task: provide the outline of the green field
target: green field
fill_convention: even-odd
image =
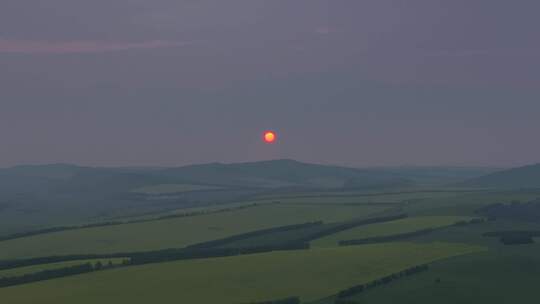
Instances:
[[[419,217],[407,218],[394,221],[363,226],[347,230],[313,241],[311,244],[316,247],[328,247],[337,246],[339,241],[346,240],[352,240],[373,237],[377,237],[412,232],[425,229],[443,227],[451,225],[459,221],[472,219],[470,217],[458,216],[423,216]]]
[[[301,204],[360,204],[383,203],[403,203],[426,199],[436,199],[453,197],[464,194],[461,192],[455,192],[451,191],[445,192],[437,191],[433,192],[425,191],[418,191],[420,192],[386,193],[344,192],[320,193],[306,193],[302,195],[294,194],[287,196],[277,196],[265,198],[263,197],[259,199],[262,202],[278,201],[282,203]]]
[[[148,303],[157,301],[161,303],[207,303],[234,304],[279,298],[295,295],[307,301],[318,299],[335,293],[344,288],[369,281],[412,266],[464,254],[481,251],[483,247],[445,243],[417,244],[407,243],[390,243],[383,244],[269,253],[222,258],[182,261],[115,269],[59,279],[0,289],[0,298],[8,304],[24,304],[35,303],[37,298],[41,304],[85,303]]]
[[[399,280],[386,286],[382,286],[350,298],[359,304],[368,303],[394,304],[398,298],[400,303],[410,304],[423,303],[438,303],[443,304],[466,303],[486,303],[495,304],[518,303],[538,303],[538,280],[540,276],[540,245],[534,244],[514,247],[510,246],[498,251],[480,252],[465,256],[457,257],[434,263],[429,271]],[[332,300],[318,303],[331,304]]]
[[[158,185],[155,185],[142,187],[134,190],[132,192],[144,194],[155,195],[168,194],[188,192],[195,191],[216,190],[223,189],[223,187],[211,186],[206,185],[184,184],[162,184]]]
[[[129,224],[80,229],[40,235],[0,242],[0,259],[22,258],[79,253],[105,253],[154,250],[168,248],[176,248],[200,242],[222,238],[246,232],[278,226],[322,220],[326,222],[334,222],[357,218],[383,211],[386,207],[370,206],[355,206],[303,205],[271,204],[227,212],[188,217]]]
[[[25,274],[29,274],[37,272],[46,270],[50,270],[67,267],[88,263],[94,264],[98,262],[98,261],[105,265],[109,263],[109,261],[113,263],[113,265],[118,265],[122,263],[123,259],[121,258],[114,258],[110,259],[101,259],[81,260],[65,262],[44,264],[31,266],[22,267],[4,270],[0,270],[0,277],[20,276]]]
[[[522,201],[529,201],[540,197],[540,190],[516,190],[512,191],[489,191],[478,193],[461,194],[453,197],[439,198],[434,197],[430,199],[418,201],[405,207],[405,211],[411,215],[474,215],[474,210],[488,204],[499,203],[507,203],[515,200]]]
[[[478,217],[473,210],[486,204],[516,200],[526,201],[540,196],[537,190],[466,193],[450,191],[364,195],[349,192],[293,197],[288,196],[260,199],[255,198],[228,204],[182,209],[147,215],[138,219],[199,211],[203,213],[231,208],[227,211],[109,226],[80,229],[44,234],[0,242],[0,259],[26,258],[55,255],[127,252],[175,248],[262,229],[322,220],[326,224],[262,234],[220,245],[227,248],[279,245],[293,243],[349,220],[401,213],[407,213],[410,217],[399,220],[362,226],[339,232],[311,242],[313,249],[161,263],[112,269],[0,289],[0,299],[16,304],[39,303],[136,303],[161,302],[235,304],[297,296],[301,297],[304,303],[333,304],[332,295],[343,289],[370,281],[419,264],[435,262],[427,272],[398,280],[387,285],[376,287],[353,299],[359,303],[395,303],[396,296],[405,303],[462,303],[472,299],[477,302],[505,303],[503,293],[497,298],[490,299],[490,285],[475,281],[493,281],[520,294],[520,302],[524,302],[534,289],[531,284],[520,285],[520,267],[529,269],[523,276],[529,283],[540,273],[540,245],[503,246],[498,239],[483,237],[483,233],[500,230],[540,230],[539,223],[504,220],[487,221],[471,225],[450,226],[456,222]],[[425,235],[413,236],[405,242],[392,242],[359,246],[337,247],[338,241],[399,234],[437,227],[447,227]],[[79,264],[84,261],[40,265],[0,271],[0,277],[18,275]],[[451,290],[466,290],[473,285],[477,291],[456,292]],[[524,286],[528,291],[522,292],[518,289]],[[443,283],[434,283],[439,277]],[[496,267],[504,262],[506,267]]]

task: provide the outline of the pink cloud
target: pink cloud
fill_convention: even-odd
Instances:
[[[38,41],[14,40],[8,40],[0,39],[0,53],[45,54],[58,54],[81,53],[96,53],[120,51],[139,49],[151,49],[173,47],[178,47],[192,44],[192,42],[164,41],[160,40],[137,42],[117,42],[95,41],[76,41],[60,42]]]

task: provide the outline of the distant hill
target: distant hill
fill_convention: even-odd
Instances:
[[[410,181],[406,178],[396,176],[396,174],[373,169],[360,169],[304,163],[293,160],[284,159],[267,161],[245,163],[227,164],[216,163],[190,166],[164,170],[162,173],[169,178],[183,180],[193,183],[232,186],[259,187],[268,187],[272,188],[287,187],[343,188],[359,188],[380,187],[402,185],[409,185]]]
[[[501,171],[465,181],[459,185],[463,186],[493,188],[540,188],[540,164],[536,164]]]
[[[417,184],[423,186],[442,186],[454,184],[496,172],[501,170],[500,168],[484,167],[467,167],[445,166],[403,166],[401,167],[375,168],[380,171],[393,174],[396,177],[402,177],[412,181]]]
[[[247,199],[259,194],[273,194],[312,191],[343,190],[395,191],[419,185],[440,184],[482,175],[475,169],[423,168],[374,168],[362,169],[304,163],[287,159],[267,161],[227,164],[215,163],[169,168],[109,168],[87,167],[65,164],[19,166],[0,170],[0,233],[33,229],[54,224],[75,224],[85,221],[100,221],[123,216],[147,214],[182,208],[232,202]]]
[[[72,224],[84,221],[104,220],[116,217],[161,212],[168,210],[235,201],[279,189],[284,192],[329,189],[387,189],[393,187],[403,187],[413,184],[408,179],[396,176],[392,173],[303,163],[292,160],[275,160],[259,162],[231,164],[214,163],[173,168],[101,168],[59,164],[27,166],[19,166],[0,170],[0,221],[2,225],[0,233],[32,229],[53,224]]]
[[[231,164],[213,163],[172,168],[99,168],[60,164],[29,166],[20,166],[0,170],[0,192],[15,190],[25,192],[45,188],[49,191],[72,192],[76,191],[110,193],[129,192],[139,187],[163,184],[176,184],[207,185],[240,188],[270,188],[293,187],[326,188],[366,188],[405,185],[410,185],[411,181],[405,176],[399,176],[394,172],[387,172],[376,169],[360,169],[304,163],[293,160],[278,160]]]

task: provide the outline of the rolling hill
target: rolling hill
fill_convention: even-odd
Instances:
[[[406,178],[398,177],[394,174],[374,169],[360,169],[304,163],[294,160],[284,159],[267,161],[231,164],[215,163],[182,167],[164,170],[163,174],[171,178],[185,180],[194,183],[232,186],[265,187],[273,188],[286,187],[338,188],[346,187],[348,185],[360,188],[379,187],[398,184],[408,184],[409,182]]]
[[[491,188],[540,188],[540,164],[536,164],[501,171],[465,181],[459,185],[461,186]]]
[[[2,224],[0,235],[43,228],[53,225],[70,225],[107,220],[119,217],[158,213],[176,209],[200,207],[210,204],[220,204],[249,199],[260,194],[278,194],[300,192],[339,190],[356,191],[376,191],[399,190],[426,183],[431,180],[438,184],[448,181],[462,180],[479,175],[484,171],[476,169],[426,168],[371,168],[363,169],[305,163],[293,160],[277,160],[230,164],[214,163],[168,168],[131,168],[127,167],[113,168],[87,167],[65,164],[35,165],[18,166],[0,170],[0,220]]]
[[[3,224],[0,230],[0,235],[22,231],[38,229],[52,225],[68,225],[107,220],[111,218],[162,212],[168,210],[231,202],[278,189],[285,192],[316,189],[340,189],[345,188],[360,189],[385,188],[412,184],[405,178],[397,177],[391,173],[368,170],[311,164],[290,160],[276,160],[272,161],[232,164],[215,163],[172,168],[101,168],[59,164],[28,166],[19,166],[0,170],[0,220]]]

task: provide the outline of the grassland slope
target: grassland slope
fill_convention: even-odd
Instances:
[[[0,298],[10,304],[24,304],[35,303],[35,299],[40,299],[40,304],[50,304],[77,303],[81,304],[98,303],[124,303],[139,304],[152,302],[159,298],[161,302],[212,304],[214,303],[233,304],[287,297],[293,295],[300,296],[302,300],[314,300],[337,292],[345,287],[369,281],[418,264],[422,264],[458,255],[479,251],[482,247],[444,243],[420,244],[404,243],[386,244],[332,248],[286,252],[278,252],[222,258],[185,261],[121,268],[8,288],[0,289]]]

